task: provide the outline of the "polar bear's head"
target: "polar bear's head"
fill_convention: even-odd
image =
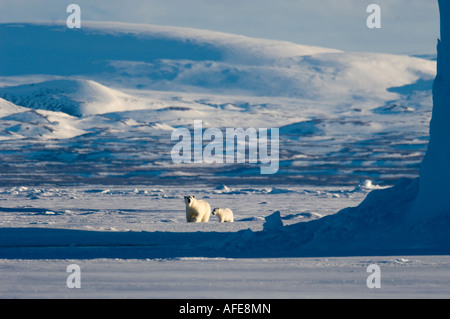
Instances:
[[[192,204],[196,199],[195,196],[184,196],[185,204],[188,205]]]
[[[219,211],[220,208],[214,208],[212,212],[212,215],[216,215]]]

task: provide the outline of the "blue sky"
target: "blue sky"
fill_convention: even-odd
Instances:
[[[435,52],[436,40],[439,36],[439,18],[437,0],[260,0],[80,0],[0,0],[0,22],[17,22],[47,20],[63,20],[67,19],[66,7],[72,3],[80,5],[82,12],[82,20],[115,21],[199,28],[263,38],[285,40],[297,43],[335,48],[347,51],[365,51],[408,54],[426,54]],[[366,20],[369,15],[365,10],[370,3],[377,3],[381,8],[382,29],[367,29]]]

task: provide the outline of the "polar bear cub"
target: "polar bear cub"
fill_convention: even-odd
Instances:
[[[186,218],[188,223],[193,223],[208,222],[210,217],[211,212],[211,208],[208,202],[201,200],[196,199],[195,196],[185,196],[184,198],[186,206]]]
[[[234,218],[232,210],[228,208],[223,209],[219,208],[215,208],[212,212],[213,215],[218,216],[220,222],[234,222]]]

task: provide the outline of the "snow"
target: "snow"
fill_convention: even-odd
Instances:
[[[273,224],[282,221],[283,225],[292,226],[334,214],[334,209],[351,206],[363,200],[370,190],[341,189],[320,187],[307,189],[296,187],[273,193],[268,189],[251,187],[233,188],[232,192],[221,193],[214,188],[200,186],[194,191],[211,203],[223,204],[233,202],[245,203],[245,209],[236,213],[236,223],[220,223],[214,218],[207,224],[185,224],[183,197],[186,189],[182,187],[100,187],[47,188],[17,187],[0,189],[2,200],[0,238],[1,298],[251,298],[448,298],[450,279],[448,269],[450,261],[448,256],[390,255],[386,256],[304,257],[283,255],[282,246],[278,252],[272,245],[277,238],[277,228],[266,229],[267,217],[274,208],[280,209]],[[371,264],[378,264],[382,272],[382,288],[376,291],[366,287],[367,267]],[[66,267],[72,264],[80,265],[81,272],[81,289],[68,289],[66,285],[67,274]],[[263,228],[272,239],[265,242],[263,254],[255,245],[254,238]],[[251,246],[242,245],[243,253],[229,247],[237,236],[245,236]],[[302,202],[302,210],[297,210],[296,201]],[[195,243],[198,238],[204,238],[202,244]]]
[[[428,125],[433,104],[431,86],[436,73],[436,61],[407,56],[341,51],[193,29],[103,22],[86,22],[81,30],[68,30],[62,23],[0,24],[0,38],[9,46],[0,52],[0,137],[2,141],[0,173],[0,298],[118,298],[316,298],[358,298],[449,297],[449,217],[412,222],[408,213],[420,189],[419,168],[428,145]],[[192,128],[194,121],[202,119],[204,127],[280,128],[280,171],[272,176],[260,176],[259,169],[250,164],[236,165],[175,164],[170,161],[171,133],[174,128]],[[235,223],[186,224],[183,197],[189,194],[207,200],[213,207],[230,207],[235,214]],[[82,290],[66,288],[67,265],[75,263],[82,267]],[[378,264],[382,270],[382,289],[370,290],[366,284],[368,264]]]
[[[110,113],[112,112],[139,109],[137,105],[137,100],[128,95],[104,86],[94,81],[86,80],[77,80],[55,80],[4,88],[0,90],[0,95],[4,96],[7,100],[22,106],[34,109],[39,109],[65,113],[73,116],[80,117],[86,115]]]
[[[253,259],[205,258],[184,258],[139,260],[105,259],[81,260],[6,260],[1,263],[2,284],[0,290],[0,297],[55,299],[67,298],[80,299],[98,298],[181,299],[250,299],[256,302],[260,299],[331,299],[371,299],[448,298],[450,279],[448,270],[450,259],[446,256],[388,256],[390,257],[302,258]],[[65,268],[74,262],[81,267],[81,289],[68,289],[66,285],[67,273]],[[381,289],[368,289],[366,285],[368,274],[366,270],[369,264],[378,264],[382,270]]]

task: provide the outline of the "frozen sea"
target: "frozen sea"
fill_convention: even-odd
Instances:
[[[207,200],[214,206],[230,206],[237,202],[246,204],[235,212],[235,223],[219,223],[213,215],[209,224],[189,224],[185,222],[183,197],[186,192],[186,187],[96,187],[38,188],[18,187],[1,189],[0,256],[1,281],[0,298],[107,298],[222,299],[371,298],[447,298],[450,294],[450,256],[331,256],[324,257],[280,256],[273,245],[268,246],[266,255],[251,256],[225,249],[221,252],[213,247],[222,236],[225,242],[233,233],[250,229],[256,232],[263,230],[265,217],[278,210],[284,225],[314,220],[333,213],[342,208],[358,205],[370,190],[363,188],[287,187],[283,188],[231,187],[221,185],[217,187],[199,186],[188,192]],[[72,273],[66,270],[73,263],[80,267],[81,288],[68,288],[67,279]],[[380,266],[381,288],[371,288],[366,284],[371,273],[366,269],[373,264]]]

